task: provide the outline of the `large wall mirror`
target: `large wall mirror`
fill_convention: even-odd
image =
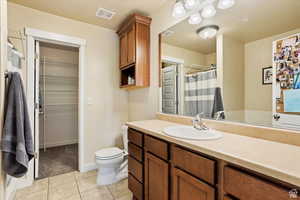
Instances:
[[[271,127],[275,127],[300,130],[300,5],[300,1],[292,0],[271,0],[265,1],[257,0],[253,1],[237,0],[214,1],[208,0],[191,1],[199,4],[189,10],[186,1],[178,1],[174,7],[174,16],[182,11],[190,13],[186,18],[174,26],[167,29],[160,34],[160,80],[161,84],[160,97],[160,108],[162,113],[190,116],[200,114],[205,118],[231,121]],[[232,2],[226,9],[219,4]]]

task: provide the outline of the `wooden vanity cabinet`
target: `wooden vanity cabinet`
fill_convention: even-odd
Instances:
[[[133,14],[126,19],[121,25],[117,33],[119,35],[120,43],[119,57],[120,79],[120,88],[132,89],[146,87],[148,87],[150,82],[150,34],[150,30],[151,18],[147,17],[137,14]],[[128,77],[134,80],[134,83],[130,82]]]
[[[285,188],[282,186],[278,185],[273,182],[264,179],[256,175],[251,175],[238,169],[230,167],[224,167],[224,191],[228,194],[238,199],[245,200],[257,200],[261,199],[268,200],[272,200],[276,199],[281,200],[286,200],[290,199],[288,194],[290,189]]]
[[[173,168],[172,179],[172,185],[173,183],[172,192],[172,200],[215,200],[215,189],[211,186],[203,182],[196,178],[181,170],[176,168]]]
[[[165,161],[146,151],[145,156],[145,183],[144,181],[145,200],[168,200],[169,198],[169,166],[168,162]]]
[[[129,163],[128,170],[129,172],[128,185],[133,194],[133,200],[289,200],[289,190],[299,188],[275,179],[260,174],[244,168],[206,155],[172,143],[148,135],[136,130],[128,128],[129,152]]]

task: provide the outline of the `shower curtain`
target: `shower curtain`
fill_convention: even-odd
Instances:
[[[223,105],[221,96],[219,88],[217,91],[217,77],[216,70],[212,70],[205,72],[200,72],[193,74],[185,76],[185,115],[194,116],[200,113],[203,113],[203,117],[210,118],[214,117],[215,113],[219,111],[223,110]],[[218,109],[216,109],[216,104],[217,106]]]

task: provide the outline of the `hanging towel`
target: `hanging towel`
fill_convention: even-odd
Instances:
[[[212,115],[211,117],[214,118],[216,113],[220,111],[224,111],[223,102],[221,93],[221,89],[220,87],[216,87],[215,89],[214,102],[213,106]],[[225,119],[225,115],[222,115],[221,118],[224,119]]]
[[[27,173],[29,161],[34,157],[34,150],[32,134],[30,125],[30,121],[28,111],[22,80],[18,72],[10,72],[8,75],[5,107],[4,120],[3,134],[2,138],[3,164],[4,171],[8,174],[14,177],[22,177]]]

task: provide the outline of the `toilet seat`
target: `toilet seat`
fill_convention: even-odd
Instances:
[[[99,150],[100,151],[95,152],[96,158],[97,159],[101,160],[105,160],[117,158],[123,156],[124,153],[123,150],[120,149],[116,147],[111,147],[113,148],[107,148]]]

